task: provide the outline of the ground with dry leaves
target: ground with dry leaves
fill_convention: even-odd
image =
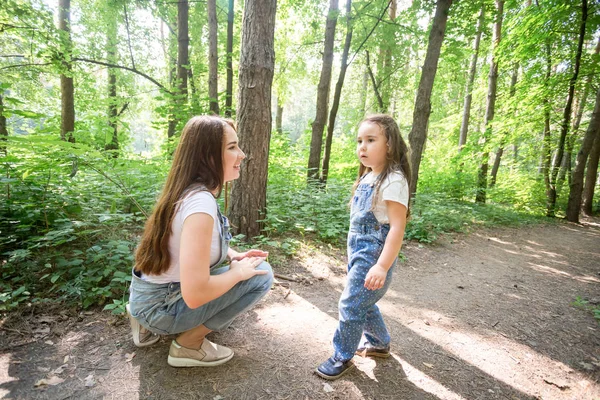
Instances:
[[[563,223],[541,226],[480,230],[470,234],[446,236],[440,243],[428,247],[409,242],[404,248],[406,259],[398,268],[389,292],[379,304],[392,333],[392,358],[383,361],[355,357],[356,369],[336,382],[325,382],[312,373],[316,365],[329,356],[337,314],[337,300],[345,282],[345,250],[307,243],[294,258],[273,265],[277,273],[295,280],[280,282],[257,308],[236,320],[226,332],[211,334],[213,340],[233,348],[237,355],[225,365],[209,369],[173,369],[166,362],[170,338],[166,337],[150,348],[136,349],[130,339],[127,321],[104,312],[75,313],[68,310],[33,310],[7,316],[1,323],[0,338],[0,396],[9,399],[451,399],[600,399],[600,326],[589,311],[571,305],[579,297],[597,305],[600,297],[600,221],[592,219],[581,225]]]

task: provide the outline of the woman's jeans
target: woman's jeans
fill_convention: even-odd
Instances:
[[[269,272],[264,275],[256,275],[249,279],[238,283],[222,296],[194,309],[190,309],[185,303],[181,294],[180,283],[174,283],[158,284],[145,281],[133,274],[130,292],[130,311],[133,317],[137,319],[142,326],[155,333],[167,335],[181,333],[202,325],[211,330],[216,331],[226,329],[237,316],[251,308],[270,290],[273,280],[273,273],[271,267],[267,262],[263,262],[255,269]],[[211,269],[210,274],[215,275],[221,274],[229,270],[228,266]]]

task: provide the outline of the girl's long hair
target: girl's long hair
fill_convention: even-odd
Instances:
[[[381,185],[391,173],[399,171],[403,174],[409,188],[409,196],[411,192],[411,170],[409,158],[408,148],[400,133],[399,127],[395,121],[391,116],[384,114],[376,114],[366,117],[359,125],[366,123],[371,123],[379,126],[387,140],[388,148],[386,156],[386,164],[382,172],[376,179],[375,183],[374,200],[378,196]],[[362,177],[372,169],[367,167],[360,163],[357,180],[355,181],[352,192],[352,197]]]
[[[174,154],[172,165],[162,192],[150,217],[146,222],[143,234],[135,255],[135,270],[148,275],[159,275],[169,269],[171,258],[169,252],[169,241],[172,231],[171,227],[179,203],[184,196],[195,190],[207,190],[219,196],[223,187],[223,146],[225,123],[235,129],[233,122],[216,116],[197,116],[189,119],[182,132],[180,141]]]

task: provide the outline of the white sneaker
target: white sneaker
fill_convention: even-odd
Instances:
[[[127,314],[129,319],[134,343],[137,347],[146,347],[151,345],[157,342],[161,337],[142,327],[137,320],[133,317],[130,312],[130,305],[127,303],[126,308]]]
[[[187,348],[180,345],[174,340],[173,340],[169,351],[168,364],[174,367],[195,367],[199,366],[204,367],[209,367],[223,364],[228,361],[233,357],[234,353],[232,350],[224,346],[218,345],[211,342],[205,338],[199,350]]]

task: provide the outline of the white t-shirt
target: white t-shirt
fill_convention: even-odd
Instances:
[[[220,232],[221,228],[218,215],[218,206],[214,197],[209,191],[197,191],[188,195],[179,203],[172,224],[172,232],[169,241],[170,265],[168,270],[160,275],[150,275],[142,274],[142,279],[154,283],[161,283],[180,282],[180,266],[179,262],[180,250],[180,242],[183,225],[187,217],[193,214],[200,213],[204,213],[210,215],[214,221],[212,234],[212,238],[210,252],[210,261],[211,265],[219,261],[221,253],[221,243]]]
[[[409,198],[409,189],[408,184],[402,172],[396,171],[387,176],[385,180],[381,184],[377,198],[374,202],[373,212],[378,222],[382,224],[389,223],[385,201],[394,201],[404,205],[408,208]],[[362,179],[361,183],[372,184],[376,181],[378,175],[374,175],[371,171]]]

